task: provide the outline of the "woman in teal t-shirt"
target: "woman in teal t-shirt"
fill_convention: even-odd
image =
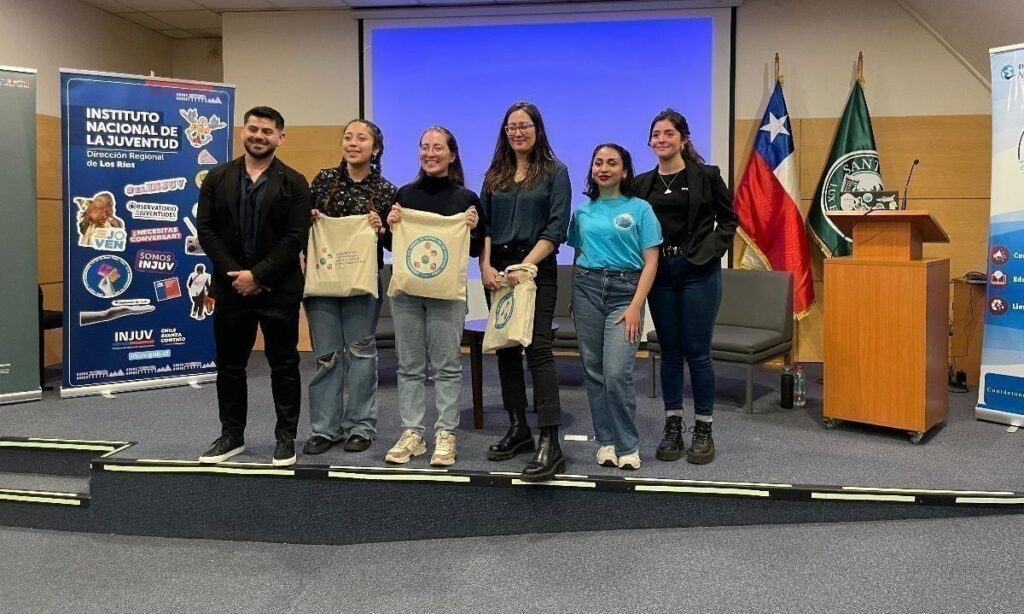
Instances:
[[[645,302],[654,280],[662,238],[660,225],[650,205],[645,201],[634,196],[634,175],[630,153],[617,144],[603,144],[594,149],[585,194],[591,199],[577,208],[570,225],[567,243],[575,249],[572,297],[573,316],[585,374],[585,382],[592,415],[595,438],[601,446],[597,453],[597,462],[604,466],[617,466],[623,469],[638,469],[640,465],[638,433],[635,424],[636,403],[632,373],[643,330]]]

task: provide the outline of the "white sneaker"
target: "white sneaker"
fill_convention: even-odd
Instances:
[[[618,466],[620,469],[631,470],[635,470],[639,469],[641,462],[638,451],[618,458]]]
[[[453,465],[456,459],[456,442],[455,433],[448,431],[442,431],[436,435],[435,445],[435,449],[430,462],[431,466],[448,466]]]
[[[597,463],[602,466],[609,467],[617,467],[619,460],[615,452],[614,446],[608,445],[610,446],[602,446],[598,451],[596,457]]]
[[[422,436],[411,429],[407,429],[403,433],[398,442],[386,453],[385,462],[396,464],[407,464],[412,457],[421,455],[426,453],[427,449]]]

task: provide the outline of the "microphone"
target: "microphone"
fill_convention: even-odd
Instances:
[[[916,166],[920,163],[919,159],[915,158],[912,164],[905,184],[902,205],[899,209],[904,210],[907,208],[907,194],[914,170]]]

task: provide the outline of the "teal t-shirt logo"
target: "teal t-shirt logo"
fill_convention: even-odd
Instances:
[[[406,259],[407,266],[412,273],[418,277],[428,279],[440,275],[447,267],[449,256],[447,246],[439,238],[431,236],[424,236],[416,239],[412,242],[407,250]]]
[[[635,225],[635,219],[630,213],[622,213],[614,218],[614,224],[617,229],[624,231],[630,230]]]

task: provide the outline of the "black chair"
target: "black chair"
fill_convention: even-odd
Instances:
[[[712,359],[718,362],[744,365],[746,369],[746,394],[745,407],[749,413],[753,413],[753,369],[758,364],[781,355],[788,365],[793,343],[793,276],[787,272],[724,269],[722,273],[723,296],[714,328],[712,343]],[[656,330],[648,334],[647,348],[650,353],[650,397],[656,397],[657,360],[661,353]]]
[[[44,309],[43,304],[44,295],[41,286],[37,285],[38,293],[38,318],[39,322],[38,337],[39,345],[38,349],[39,357],[39,373],[40,387],[46,390],[45,383],[45,374],[44,353],[45,331],[48,330],[62,328],[63,324],[63,311]]]
[[[557,272],[558,293],[553,319],[559,326],[555,333],[552,345],[555,350],[561,349],[578,352],[578,340],[574,322],[570,315],[570,309],[573,265],[558,265]]]

